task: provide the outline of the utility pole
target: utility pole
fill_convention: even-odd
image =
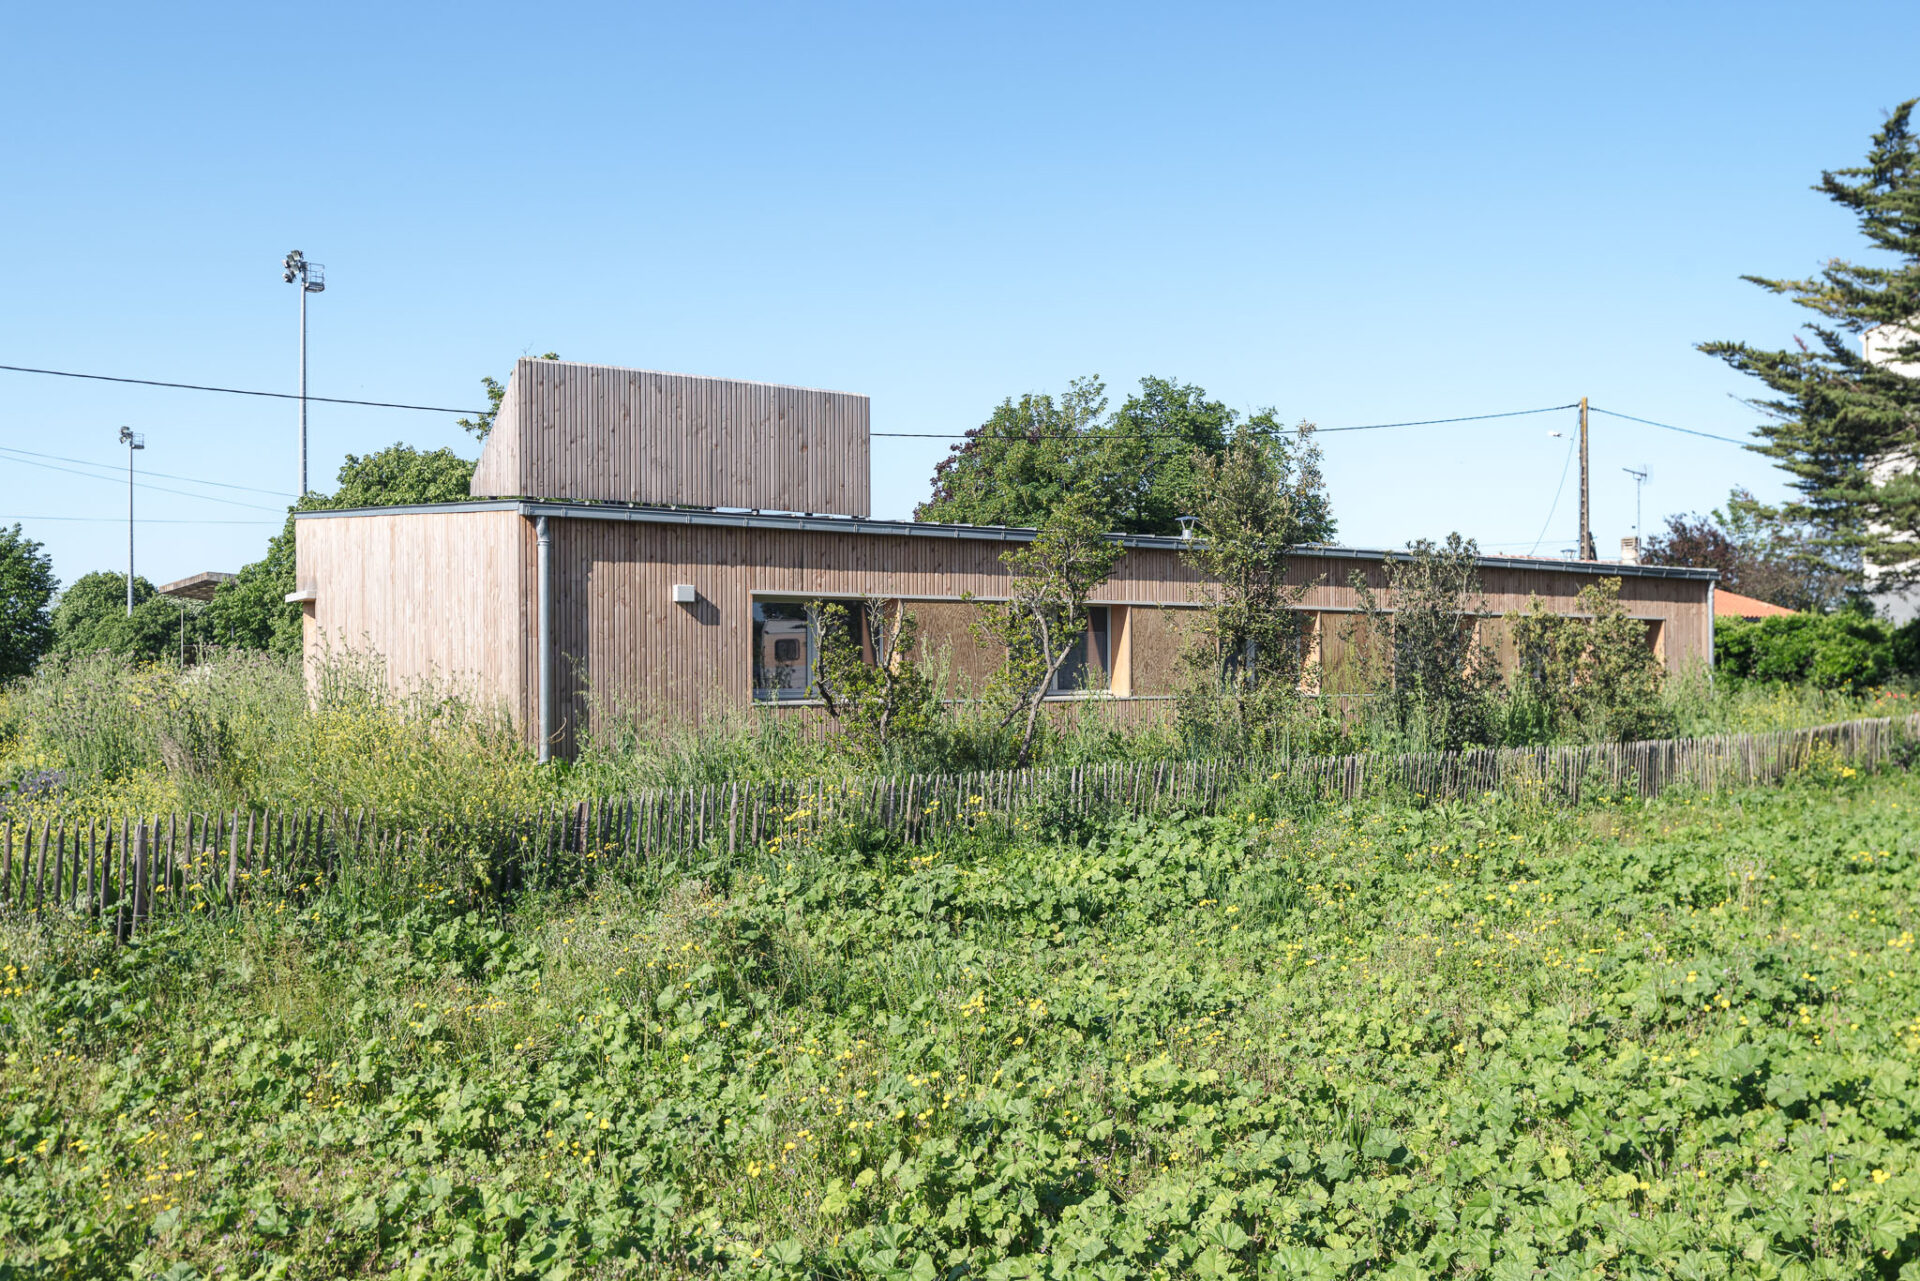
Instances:
[[[1579,403],[1580,504],[1579,523],[1579,560],[1593,561],[1598,559],[1597,552],[1591,533],[1589,467],[1589,425],[1588,398],[1583,396]]]
[[[126,609],[128,617],[132,615],[134,607],[134,452],[144,448],[144,436],[123,425],[119,431],[119,442],[128,447],[128,554],[126,584]]]
[[[288,283],[298,282],[300,287],[298,492],[303,498],[308,491],[307,442],[307,294],[325,291],[324,268],[321,264],[307,262],[300,250],[293,250],[283,259],[283,280]]]

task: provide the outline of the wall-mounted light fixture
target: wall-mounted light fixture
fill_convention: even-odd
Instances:
[[[672,590],[672,601],[677,604],[693,604],[698,602],[698,593],[694,585],[688,584],[674,584]]]

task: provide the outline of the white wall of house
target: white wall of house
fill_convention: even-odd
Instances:
[[[1920,377],[1920,364],[1898,361],[1893,358],[1901,349],[1920,340],[1912,331],[1900,326],[1882,325],[1869,330],[1862,335],[1863,356],[1870,362],[1884,366],[1909,377]],[[1907,623],[1920,616],[1920,587],[1874,589],[1875,581],[1885,576],[1886,570],[1870,565],[1865,570],[1869,596],[1879,614],[1895,624]],[[1877,459],[1870,471],[1875,485],[1885,484],[1892,477],[1914,471],[1917,463],[1911,455],[1895,454]]]

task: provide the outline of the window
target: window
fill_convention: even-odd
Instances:
[[[860,601],[806,601],[754,601],[752,612],[752,639],[754,700],[762,702],[788,702],[812,699],[823,621],[813,605],[843,604],[859,629],[863,655],[867,662],[874,662],[874,646],[882,629],[874,625]]]
[[[806,605],[798,602],[755,601],[752,612],[753,680],[756,701],[793,701],[807,698],[812,680],[813,662],[816,651],[816,636]]]
[[[1109,608],[1102,606],[1091,606],[1088,610],[1089,622],[1087,630],[1074,644],[1055,675],[1053,693],[1101,692],[1109,688],[1111,674],[1109,640]]]

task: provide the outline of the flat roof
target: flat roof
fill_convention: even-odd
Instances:
[[[901,521],[805,513],[781,513],[527,499],[485,499],[432,504],[309,510],[295,513],[295,520],[328,519],[359,516],[511,511],[526,517],[603,520],[672,525],[789,530],[793,531],[1029,543],[1037,534],[1032,528]],[[1712,569],[1540,558],[1479,556],[1480,567],[1620,576],[1714,580],[1720,575]],[[1412,559],[1405,550],[1369,549],[1311,543],[1298,549],[1301,554],[1337,559],[1379,561]],[[1178,551],[1190,544],[1178,535],[1111,534],[1111,538],[1130,548]]]
[[[158,594],[171,597],[207,601],[211,600],[218,585],[235,579],[236,574],[217,571],[207,571],[166,584],[156,589]]]

